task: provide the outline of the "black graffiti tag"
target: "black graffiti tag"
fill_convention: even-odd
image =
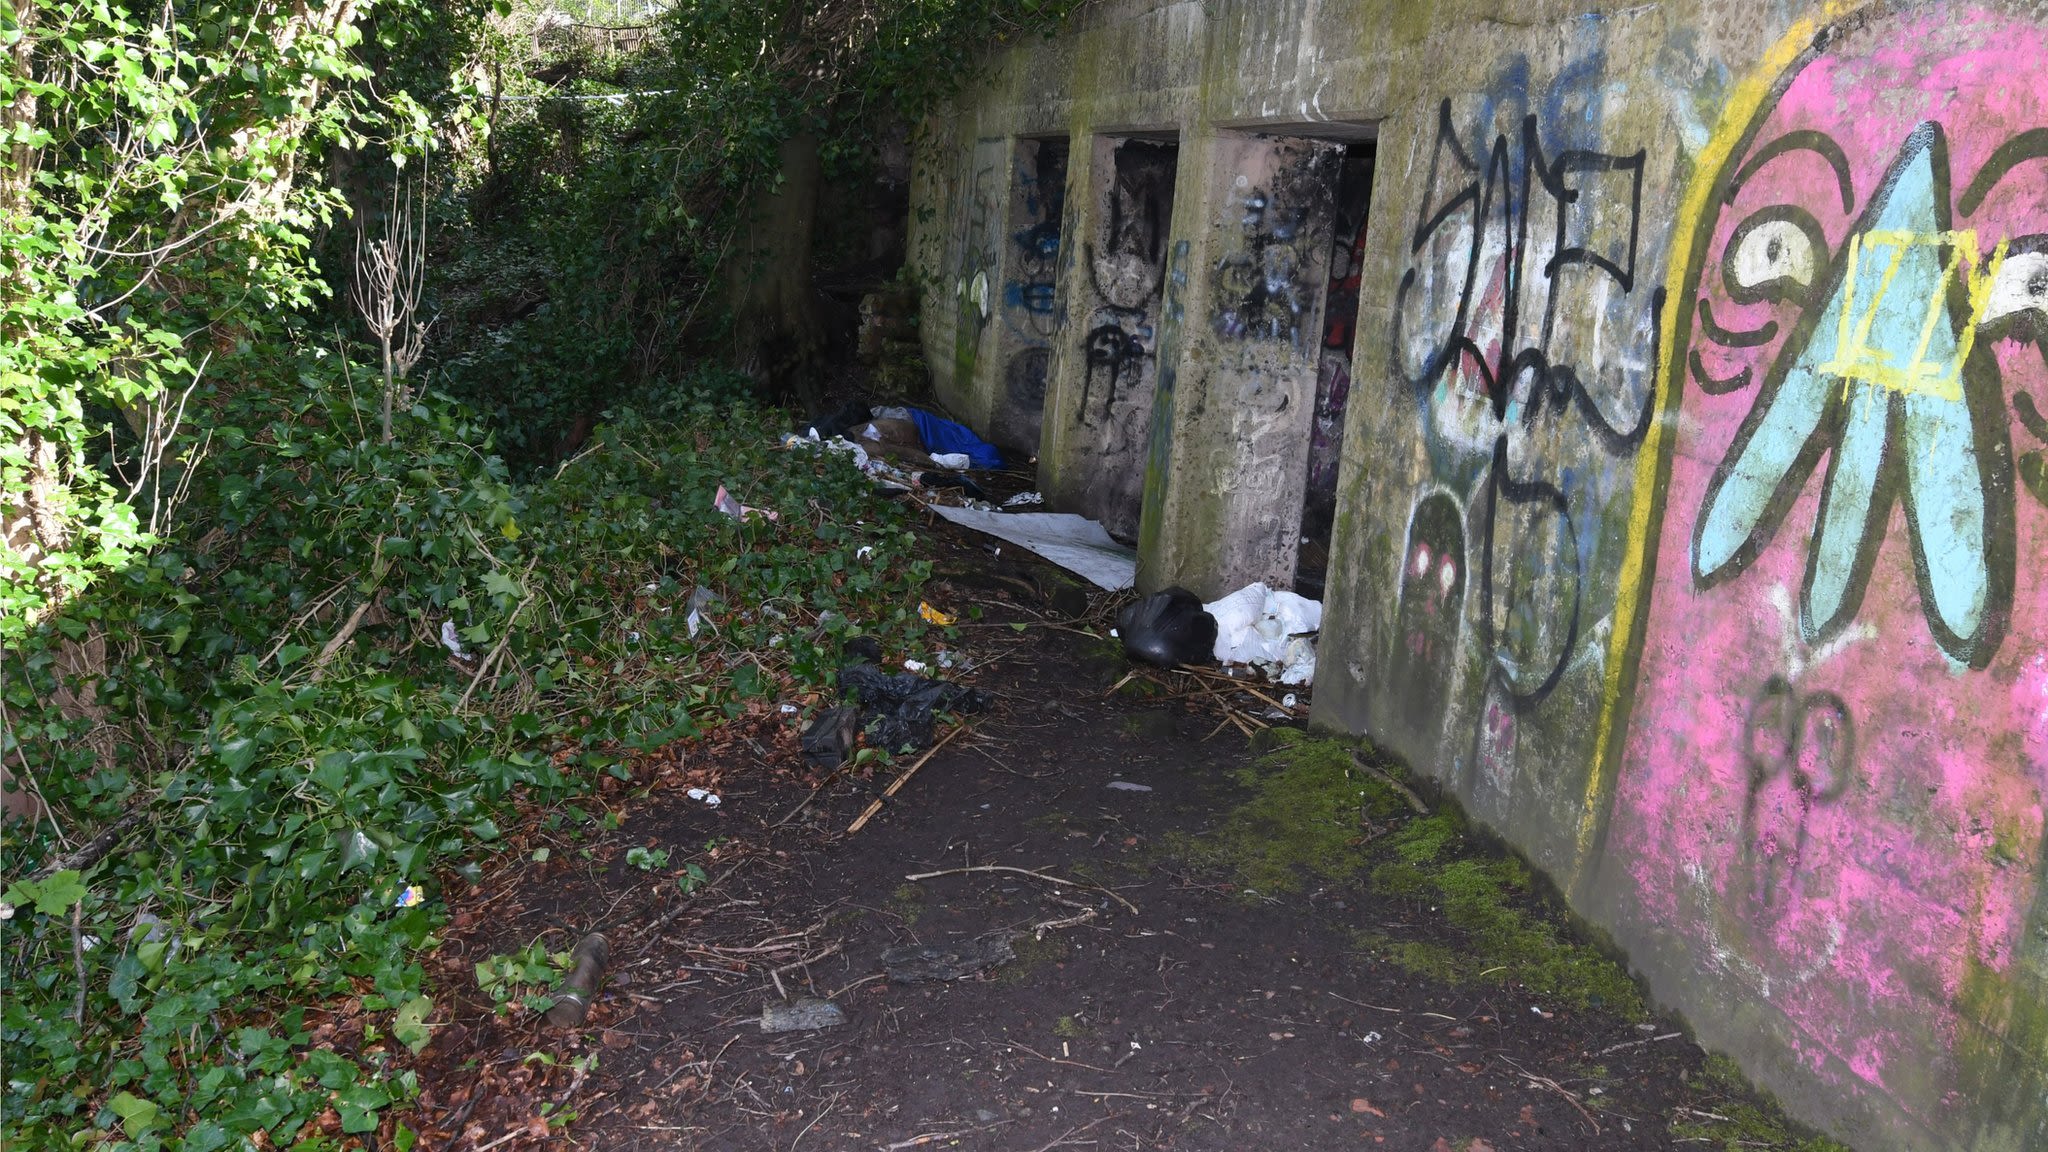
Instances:
[[[1475,156],[1460,137],[1447,99],[1442,104],[1423,202],[1411,239],[1411,258],[1419,266],[1427,248],[1440,255],[1455,301],[1411,265],[1397,289],[1391,365],[1427,409],[1440,387],[1461,388],[1460,375],[1476,381],[1492,441],[1482,494],[1473,502],[1477,532],[1480,641],[1495,654],[1493,671],[1519,712],[1539,704],[1560,682],[1580,637],[1585,577],[1570,495],[1535,452],[1510,452],[1546,419],[1580,421],[1599,449],[1616,458],[1630,458],[1646,436],[1654,408],[1657,323],[1664,292],[1651,292],[1639,312],[1651,346],[1639,365],[1605,372],[1572,324],[1559,324],[1575,306],[1608,295],[1634,295],[1645,151],[1624,155],[1581,149],[1545,152],[1535,114],[1524,117],[1518,141],[1499,133],[1486,153]],[[1504,512],[1552,519],[1572,588],[1567,605],[1551,599],[1565,616],[1564,641],[1553,653],[1510,653],[1496,623],[1497,613],[1517,608],[1512,586],[1504,598],[1498,584],[1513,568],[1495,563],[1497,529]],[[1619,392],[1620,418],[1611,417],[1600,392]],[[1616,181],[1627,185],[1623,197],[1611,196]],[[1417,312],[1428,313],[1434,323],[1414,323]]]
[[[1743,752],[1747,778],[1744,819],[1745,853],[1752,883],[1751,897],[1760,907],[1773,907],[1784,884],[1797,876],[1808,838],[1808,821],[1813,806],[1834,800],[1848,788],[1855,763],[1855,727],[1845,701],[1832,691],[1802,692],[1784,676],[1772,676],[1751,701],[1743,728]],[[1759,810],[1764,790],[1783,777],[1792,789],[1795,826],[1788,845],[1762,829]]]

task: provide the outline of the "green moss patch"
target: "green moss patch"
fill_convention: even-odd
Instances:
[[[1735,1152],[1740,1149],[1763,1148],[1791,1152],[1851,1152],[1846,1146],[1791,1126],[1773,1105],[1756,1103],[1757,1093],[1731,1059],[1717,1054],[1707,1057],[1702,1075],[1695,1081],[1701,1091],[1695,1101],[1681,1111],[1669,1129],[1674,1140]]]
[[[1360,947],[1402,968],[1448,983],[1520,984],[1539,996],[1567,1007],[1599,1008],[1633,1021],[1648,1014],[1640,989],[1622,968],[1596,948],[1580,942],[1544,908],[1525,865],[1472,843],[1463,816],[1450,805],[1416,817],[1401,794],[1353,760],[1355,752],[1371,758],[1373,768],[1399,779],[1402,769],[1344,741],[1312,738],[1292,730],[1276,730],[1267,736],[1269,752],[1234,775],[1248,795],[1208,834],[1179,837],[1169,848],[1198,867],[1230,875],[1250,895],[1272,896],[1301,891],[1304,882],[1339,884],[1360,881],[1380,895],[1426,903],[1443,913],[1450,939],[1411,941],[1378,933],[1359,937]]]
[[[1052,934],[1040,939],[1028,932],[1015,937],[1011,942],[1016,959],[996,970],[995,979],[1000,983],[1013,985],[1024,983],[1045,967],[1065,961],[1071,954],[1071,945],[1062,937]]]

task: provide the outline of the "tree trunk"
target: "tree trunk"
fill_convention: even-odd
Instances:
[[[727,279],[732,304],[735,363],[769,394],[798,396],[807,409],[816,410],[822,398],[823,327],[815,307],[812,273],[813,232],[821,177],[819,139],[806,132],[785,142],[781,149],[779,187],[757,200],[740,251],[728,262]]]

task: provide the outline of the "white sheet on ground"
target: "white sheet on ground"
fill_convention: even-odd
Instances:
[[[1099,523],[1077,515],[1053,513],[1001,513],[933,504],[931,510],[949,521],[1018,545],[1112,592],[1134,585],[1136,552],[1116,542]]]

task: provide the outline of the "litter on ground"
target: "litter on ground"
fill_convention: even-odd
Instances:
[[[1214,655],[1220,663],[1249,665],[1261,669],[1278,682],[1289,686],[1312,684],[1315,671],[1315,635],[1320,628],[1322,604],[1288,591],[1277,591],[1258,581],[1205,606],[1217,626]]]
[[[1136,551],[1116,542],[1099,523],[1076,515],[1060,513],[1005,513],[933,505],[931,510],[950,522],[1014,543],[1110,592],[1130,588],[1135,581]]]

